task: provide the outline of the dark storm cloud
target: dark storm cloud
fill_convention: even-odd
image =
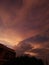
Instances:
[[[49,37],[47,36],[42,36],[38,35],[36,36],[35,36],[33,41],[38,42],[45,42],[49,41]]]
[[[44,42],[48,42],[49,40],[49,36],[39,35],[35,35],[37,36],[31,37],[23,41],[24,42],[39,42],[43,43]]]

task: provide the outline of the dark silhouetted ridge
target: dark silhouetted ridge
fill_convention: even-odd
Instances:
[[[44,65],[43,61],[40,59],[38,59],[34,57],[22,56],[20,57],[16,57],[16,58],[9,61],[4,64],[5,65],[27,65],[25,64],[30,65]]]

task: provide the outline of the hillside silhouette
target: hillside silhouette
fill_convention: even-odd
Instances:
[[[7,61],[4,65],[27,65],[25,64],[30,65],[44,65],[43,61],[40,59],[38,59],[34,57],[24,56],[20,56],[22,57],[17,57],[11,60]]]

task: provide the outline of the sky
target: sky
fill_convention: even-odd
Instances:
[[[4,44],[8,43],[6,44],[12,46],[18,45],[21,41],[28,39],[26,38],[35,37],[37,36],[35,35],[39,35],[40,37],[40,34],[43,38],[45,35],[46,39],[45,37],[42,41],[41,40],[39,41],[44,43],[43,41],[47,40],[48,41],[47,39],[49,39],[49,0],[0,0],[0,42],[6,42]],[[39,39],[38,37],[38,39],[37,42]]]

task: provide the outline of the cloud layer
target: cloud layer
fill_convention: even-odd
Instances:
[[[49,0],[40,0],[42,1],[38,0],[0,0],[0,40],[3,40],[9,42],[9,44],[14,45],[16,45],[21,41],[32,36],[34,36],[38,34],[39,34],[45,35],[44,34],[48,35],[44,32],[47,31],[49,28]]]

